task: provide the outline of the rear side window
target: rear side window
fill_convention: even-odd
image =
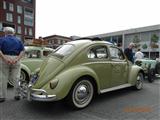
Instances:
[[[43,51],[43,56],[47,57],[51,52],[52,54],[52,51]]]
[[[25,51],[25,57],[30,58],[41,58],[41,51],[39,50],[31,50],[29,51]]]
[[[98,46],[91,48],[88,53],[88,55],[87,53],[88,58],[92,58],[93,60],[93,58],[102,59],[108,58],[108,55],[107,50],[105,46]]]

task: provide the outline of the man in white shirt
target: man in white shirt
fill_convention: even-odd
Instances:
[[[139,50],[135,53],[135,59],[141,59],[145,56],[144,55],[141,51],[141,49],[137,49]]]

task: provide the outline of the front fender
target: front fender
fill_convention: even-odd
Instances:
[[[131,66],[131,68],[129,74],[128,82],[133,85],[135,85],[137,78],[138,73],[141,72],[142,72],[144,76],[144,72],[142,68],[136,65],[135,65]]]
[[[95,72],[91,69],[85,66],[76,66],[65,70],[54,78],[54,79],[58,79],[58,81],[59,79],[58,84],[55,89],[51,89],[49,85],[50,85],[50,82],[42,88],[46,90],[46,88],[48,93],[49,91],[49,94],[56,94],[57,98],[58,99],[62,99],[67,96],[73,85],[76,81],[77,80],[81,77],[83,76],[87,76],[85,75],[92,77],[95,81],[96,82],[98,91],[99,91],[99,81],[97,76]]]
[[[31,71],[26,65],[22,64],[21,65],[21,70],[23,70],[28,74],[29,78],[31,74]]]

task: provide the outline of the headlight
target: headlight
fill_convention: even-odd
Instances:
[[[33,74],[31,77],[30,83],[33,84],[38,80],[38,74]]]
[[[55,79],[51,81],[50,84],[50,88],[53,89],[57,86],[59,80],[57,79]]]

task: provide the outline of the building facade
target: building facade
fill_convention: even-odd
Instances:
[[[131,42],[135,43],[136,46],[135,47],[133,51],[136,52],[139,47],[141,50],[145,55],[145,57],[154,58],[152,59],[159,58],[160,56],[160,25],[152,25],[154,26],[150,26],[138,28],[126,30],[115,32],[108,33],[104,34],[102,34],[91,36],[89,37],[98,37],[106,41],[112,42],[113,43],[120,47],[124,50],[129,44]]]
[[[72,38],[63,36],[57,35],[53,35],[51,36],[43,37],[44,41],[47,41],[48,43],[48,45],[47,46],[52,48],[55,49],[59,46],[67,42],[71,41],[71,39]]]
[[[14,28],[16,32],[16,36],[24,41],[26,39],[31,39],[35,38],[35,10],[36,0],[0,0],[0,35],[3,35],[3,31],[2,33],[3,27],[9,26]]]

